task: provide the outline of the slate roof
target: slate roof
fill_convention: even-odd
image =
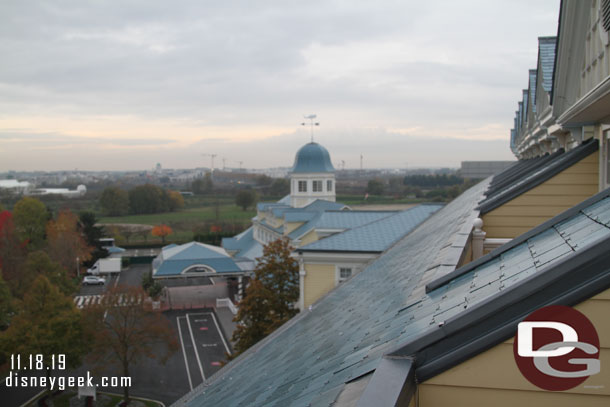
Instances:
[[[331,406],[349,381],[375,371],[368,385],[376,385],[375,375],[383,375],[385,355],[409,358],[403,366],[416,372],[408,376],[414,387],[414,375],[421,382],[513,336],[518,322],[538,307],[553,304],[573,305],[610,287],[610,189],[561,214],[469,265],[447,273],[429,268],[435,263],[442,263],[443,246],[471,228],[473,205],[481,191],[483,183],[468,191],[433,216],[362,272],[338,287],[317,303],[311,312],[304,311],[273,334],[219,371],[206,382],[177,402],[176,406],[202,407],[209,405],[250,406]],[[367,386],[360,400],[366,398],[369,391]],[[373,393],[385,397],[380,388]],[[427,293],[421,291],[422,284],[427,285]],[[386,387],[388,394],[396,389]]]
[[[163,247],[160,254],[153,261],[153,275],[158,277],[165,276],[173,276],[180,275],[187,268],[194,265],[203,265],[213,268],[217,273],[238,272],[243,271],[228,254],[222,248],[195,242],[191,242],[183,245],[171,245]]]
[[[493,182],[485,200],[482,201],[479,207],[481,214],[485,214],[537,186],[563,171],[588,156],[598,150],[598,141],[593,139],[589,139],[579,146],[565,153],[562,148],[551,155],[530,160],[530,165],[526,162],[520,162],[517,164],[518,168],[514,166],[505,171],[511,172],[509,175],[503,173],[498,175],[499,180]]]
[[[538,56],[542,73],[542,86],[544,90],[550,94],[552,90],[553,82],[553,75],[555,60],[555,56],[557,40],[557,37],[539,37],[539,56]]]
[[[397,243],[369,267],[332,291],[316,303],[311,311],[302,312],[278,330],[233,361],[203,384],[174,405],[178,406],[201,407],[211,405],[242,406],[329,406],[348,381],[375,369],[383,355],[410,337],[426,329],[429,324],[414,321],[407,333],[403,319],[394,321],[402,309],[414,299],[423,296],[426,282],[455,268],[460,259],[474,220],[478,214],[474,207],[488,184],[483,181],[434,214],[411,233]]]
[[[424,221],[435,212],[444,206],[440,204],[424,204],[401,211],[376,221],[322,239],[299,248],[298,252],[317,251],[366,252],[382,252],[388,248],[399,239],[409,233],[416,227]]]

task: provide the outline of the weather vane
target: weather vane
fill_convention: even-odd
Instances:
[[[311,134],[311,141],[313,144],[313,130],[314,126],[319,126],[319,122],[314,122],[314,120],[317,116],[315,114],[311,114],[307,116],[304,116],[305,119],[309,119],[310,122],[308,123],[304,122],[300,124],[303,126],[309,125],[310,126]]]

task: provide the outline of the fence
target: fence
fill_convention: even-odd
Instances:
[[[223,307],[228,307],[232,314],[235,315],[237,314],[238,310],[237,308],[229,298],[217,298],[216,301],[216,308]]]

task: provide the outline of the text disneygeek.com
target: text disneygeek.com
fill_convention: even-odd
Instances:
[[[131,387],[131,377],[118,377],[114,376],[110,377],[102,376],[96,381],[89,371],[85,376],[59,376],[55,377],[37,376],[28,376],[18,372],[11,371],[5,381],[5,386],[14,388],[19,387],[23,388],[28,387],[48,388],[50,390],[65,390],[66,388],[81,387]]]

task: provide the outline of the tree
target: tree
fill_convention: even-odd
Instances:
[[[130,366],[144,358],[155,358],[164,363],[179,347],[170,324],[160,312],[153,311],[149,302],[144,301],[146,294],[140,287],[117,286],[108,290],[99,303],[85,309],[88,331],[92,333],[93,339],[91,344],[92,350],[90,357],[93,363],[100,367],[104,367],[109,363],[120,369],[120,373],[125,377],[130,377]],[[129,405],[129,387],[124,387],[124,404]]]
[[[154,227],[151,231],[151,235],[157,237],[161,237],[162,239],[162,243],[165,244],[165,238],[169,235],[173,233],[173,231],[170,226],[164,225],[166,224],[162,224]]]
[[[384,184],[382,180],[378,179],[368,180],[367,191],[368,193],[372,195],[382,195],[384,191]]]
[[[64,295],[44,276],[40,275],[34,281],[25,296],[20,312],[12,318],[10,327],[0,334],[0,346],[4,353],[27,355],[43,354],[46,367],[50,365],[51,355],[66,354],[66,367],[75,368],[81,365],[81,358],[88,350],[87,344],[88,339],[84,331],[80,312],[76,308],[71,297]],[[51,371],[47,369],[47,377],[50,376]]]
[[[93,248],[87,245],[85,238],[81,233],[77,216],[68,210],[61,210],[56,219],[48,222],[46,230],[48,251],[51,258],[61,264],[70,274],[75,276],[77,273],[77,261],[84,262],[90,259]]]
[[[108,257],[108,251],[102,247],[100,240],[104,235],[104,231],[103,227],[97,226],[97,218],[93,212],[82,212],[79,216],[79,229],[83,235],[87,245],[93,249],[93,250],[89,259],[81,262],[87,267],[91,267],[98,259]]]
[[[0,213],[0,269],[4,278],[14,295],[13,288],[18,285],[23,273],[23,264],[25,260],[26,252],[24,245],[20,240],[15,228],[12,215],[9,211],[4,211]]]
[[[269,243],[263,250],[263,256],[257,259],[258,263],[255,269],[255,276],[246,290],[245,296],[239,305],[239,310],[234,320],[238,324],[232,339],[235,343],[236,355],[244,351],[272,332],[299,312],[294,305],[299,300],[299,273],[298,262],[291,254],[293,249],[288,239],[283,238]]]
[[[40,200],[30,197],[25,197],[16,203],[13,209],[13,215],[16,228],[18,233],[22,239],[35,247],[43,243],[45,233],[45,229],[49,214],[46,207]]]
[[[241,207],[244,212],[247,208],[254,205],[258,199],[257,193],[253,190],[240,190],[236,195],[235,202],[237,206]]]
[[[208,194],[213,191],[213,182],[212,177],[210,172],[207,172],[203,178],[198,178],[193,181],[191,185],[192,192],[197,195]]]
[[[183,208],[185,203],[184,198],[180,192],[176,191],[170,191],[168,192],[169,202],[169,207],[170,211],[174,211]]]
[[[18,294],[29,289],[29,283],[42,274],[47,280],[61,291],[65,295],[72,295],[76,290],[76,286],[73,279],[69,277],[67,270],[59,263],[51,259],[46,252],[40,250],[28,254],[23,270],[24,272],[21,279],[20,291],[16,292]]]
[[[290,184],[289,180],[282,178],[276,178],[270,187],[269,192],[271,195],[278,196],[282,196],[286,195],[290,193]]]
[[[13,301],[10,289],[2,277],[0,272],[0,331],[6,330],[10,324],[11,318],[15,310],[13,305]]]
[[[108,187],[104,189],[100,198],[100,204],[105,215],[112,216],[122,216],[127,215],[129,208],[129,196],[127,191],[117,187]]]
[[[168,192],[155,185],[149,184],[137,186],[129,191],[129,203],[130,213],[135,214],[147,214],[165,212],[170,211],[169,197]]]

